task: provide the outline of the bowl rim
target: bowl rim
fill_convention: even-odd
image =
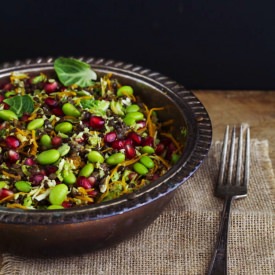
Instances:
[[[178,107],[180,111],[185,118],[189,136],[184,152],[177,164],[172,167],[161,179],[155,181],[143,188],[130,194],[125,195],[119,198],[98,204],[69,209],[53,210],[32,210],[12,209],[4,207],[0,207],[0,219],[2,223],[27,224],[55,224],[77,222],[100,219],[112,216],[136,209],[160,198],[173,191],[189,179],[199,167],[207,155],[211,145],[212,139],[212,126],[210,118],[206,109],[196,96],[182,85],[166,76],[146,68],[132,64],[110,59],[87,57],[74,57],[91,65],[93,70],[105,73],[112,72],[135,80],[157,88],[163,93],[168,95]],[[8,76],[14,71],[21,71],[32,72],[52,70],[54,57],[30,59],[22,61],[16,61],[12,63],[4,63],[0,68],[0,78]]]

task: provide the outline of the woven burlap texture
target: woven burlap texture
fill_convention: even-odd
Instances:
[[[213,196],[213,188],[217,177],[221,143],[216,142],[212,147],[207,158],[194,176],[178,189],[172,201],[161,215],[148,227],[137,235],[111,248],[93,253],[84,255],[66,258],[60,258],[36,259],[20,257],[9,254],[3,254],[1,275],[14,274],[23,275],[66,274],[77,275],[81,274],[112,275],[168,275],[195,275],[206,274],[214,247],[218,230],[223,201]],[[275,241],[274,228],[274,198],[271,194],[270,189],[275,187],[275,181],[270,160],[268,154],[268,141],[251,140],[251,173],[248,197],[234,202],[232,211],[229,238],[229,275],[268,275],[275,274],[275,266],[274,245]]]

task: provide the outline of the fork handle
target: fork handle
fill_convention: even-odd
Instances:
[[[230,214],[231,202],[232,202],[234,198],[232,197],[227,197],[225,200],[222,213],[219,232],[218,235],[216,246],[212,259],[209,270],[208,275],[226,275],[227,273],[227,241],[229,224],[230,218]]]

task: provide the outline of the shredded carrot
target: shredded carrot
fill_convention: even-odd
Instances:
[[[174,120],[172,119],[165,121],[160,124],[164,127],[165,127],[173,124],[174,122]]]
[[[51,138],[52,137],[56,136],[56,134],[54,130],[53,129],[50,133]]]
[[[128,160],[122,162],[118,164],[117,165],[111,172],[110,177],[111,179],[117,171],[119,167],[123,166],[125,167],[130,165],[138,161],[141,157],[142,156],[138,156],[138,157]]]
[[[37,113],[35,112],[34,111],[28,119],[29,121],[33,120],[37,117]]]
[[[166,167],[168,170],[170,167],[169,163],[160,156],[152,156],[152,158],[154,158],[158,160],[163,163]]]
[[[82,96],[75,99],[73,100],[77,103],[75,104],[80,104],[81,100],[86,99],[93,99],[94,97],[95,96],[91,96],[87,95],[88,96]]]
[[[111,90],[112,89],[111,84],[111,82],[109,78],[107,80],[107,85],[109,90]]]
[[[65,96],[75,96],[76,94],[76,92],[70,91],[62,91],[64,92],[60,92],[56,95],[60,98],[61,98]]]
[[[7,204],[7,207],[10,208],[14,208],[25,209],[29,209],[27,207],[17,203],[13,203],[11,204]]]
[[[150,136],[153,137],[155,136],[156,126],[153,122],[152,123],[151,116],[153,111],[157,111],[164,110],[164,108],[162,107],[158,108],[151,108],[148,112],[146,123],[147,127],[148,127],[148,131]],[[146,106],[147,110],[149,109]]]
[[[21,74],[11,73],[10,80],[13,84],[15,80],[20,80],[24,79],[29,78],[28,75],[25,74]]]
[[[67,159],[69,160],[67,161],[72,160],[73,164],[76,168],[82,167],[84,164],[80,156],[73,156]]]
[[[51,122],[52,127],[54,127],[57,121],[57,119],[55,117]]]
[[[138,184],[139,188],[140,188],[145,185],[146,185],[146,180],[144,179],[142,179],[139,185]]]
[[[25,131],[21,129],[17,128],[16,127],[16,132],[22,135],[22,136],[26,136],[26,137],[31,133],[27,130]]]
[[[20,180],[21,178],[21,176],[20,175],[16,175],[9,173],[5,171],[2,171],[2,174],[6,176],[6,177],[13,178],[16,180]]]
[[[178,152],[179,150],[180,152],[181,146],[180,145],[175,139],[172,134],[168,133],[160,133],[161,135],[169,138],[173,143],[176,147]]]
[[[24,143],[23,141],[17,149],[19,151],[23,148],[28,145],[28,143],[26,140]]]
[[[7,196],[4,198],[0,200],[0,204],[2,204],[2,203],[10,200],[13,199],[14,195],[14,194]]]
[[[35,130],[30,131],[32,132],[32,138],[31,142],[32,140],[32,145],[33,145],[31,150],[30,153],[31,155],[35,156],[37,153],[38,143],[37,145],[36,139]]]
[[[83,201],[90,202],[94,202],[94,199],[88,196],[75,196],[75,198],[80,200]]]
[[[73,122],[78,122],[78,119],[76,117],[72,116],[64,116],[64,120],[69,120]]]

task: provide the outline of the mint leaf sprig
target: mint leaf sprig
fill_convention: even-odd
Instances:
[[[54,62],[54,68],[60,82],[65,86],[69,86],[74,84],[82,88],[89,86],[93,84],[92,80],[96,80],[97,79],[97,75],[96,74],[91,68],[89,64],[73,58],[69,58],[59,57]]]
[[[34,111],[34,103],[32,98],[28,95],[17,95],[12,97],[11,97],[4,100],[4,102],[8,104],[10,107],[9,111],[10,110],[16,114],[19,118],[23,116],[23,114],[27,113],[30,114]]]

